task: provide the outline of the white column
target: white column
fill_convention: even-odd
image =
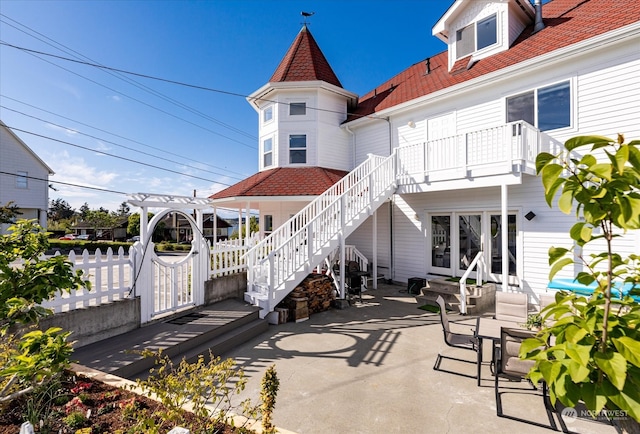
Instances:
[[[346,255],[344,238],[342,232],[338,234],[339,239],[339,243],[340,253],[339,251],[340,259],[340,299],[346,299],[345,286],[345,278],[346,266],[345,261]]]
[[[377,219],[378,209],[373,214],[373,223],[372,246],[373,255],[372,260],[372,269],[373,285],[373,289],[377,289],[377,236],[378,232],[377,227]]]
[[[152,238],[150,237],[147,240],[148,226],[148,209],[145,205],[140,208],[140,241],[145,244]]]
[[[213,209],[213,236],[212,238],[213,244],[214,246],[217,242],[217,209],[215,206]]]
[[[501,235],[502,267],[502,291],[505,292],[508,290],[509,274],[509,262],[508,239],[508,230],[509,232],[508,223],[508,190],[506,184],[501,184]]]

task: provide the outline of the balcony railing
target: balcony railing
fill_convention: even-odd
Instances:
[[[428,182],[460,179],[470,177],[497,175],[517,172],[535,174],[535,158],[542,151],[548,152],[557,145],[561,144],[524,121],[518,121],[490,128],[474,131],[417,144],[403,146],[396,148],[398,170],[397,181],[399,185]]]

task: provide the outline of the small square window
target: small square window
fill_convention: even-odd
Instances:
[[[265,123],[271,121],[273,118],[273,106],[269,106],[265,108],[263,112],[263,122]]]
[[[303,103],[290,103],[289,108],[290,106],[290,115],[306,115],[306,103],[302,102]]]
[[[16,188],[24,189],[28,188],[28,172],[24,171],[17,171],[16,178]]]

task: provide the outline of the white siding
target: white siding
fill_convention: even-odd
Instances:
[[[322,110],[318,112],[317,132],[318,142],[316,161],[318,162],[318,166],[346,170],[350,170],[353,166],[353,152],[351,146],[351,138],[349,133],[340,128],[340,124],[346,119],[346,103],[345,98],[334,93],[320,92],[318,99],[319,106]]]
[[[4,205],[11,200],[23,211],[21,218],[40,218],[40,224],[46,227],[46,212],[48,208],[48,169],[21,143],[4,127],[0,125],[0,172],[15,174],[19,172],[27,172],[27,176],[45,180],[27,179],[27,188],[16,188],[16,175],[0,174],[0,205]]]
[[[377,253],[378,267],[385,268],[378,271],[382,273],[389,271],[390,267],[390,209],[389,204],[383,204],[377,211]],[[352,234],[347,239],[346,244],[355,245],[359,251],[365,255],[371,265],[373,260],[373,220],[371,216]]]
[[[369,153],[377,155],[386,156],[390,155],[389,130],[389,125],[386,121],[381,119],[370,124],[365,128],[354,130],[355,136],[355,162],[354,167],[366,160]]]

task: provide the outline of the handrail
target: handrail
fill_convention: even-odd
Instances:
[[[253,291],[258,282],[258,278],[270,288],[269,292],[294,273],[327,245],[344,231],[344,227],[366,209],[395,182],[395,151],[390,157],[370,155],[367,160],[311,202],[268,236],[254,246],[246,253],[248,273],[249,291]],[[266,264],[269,271],[267,275],[256,275]]]
[[[476,285],[480,284],[481,287],[483,281],[484,261],[484,253],[481,249],[471,262],[463,275],[460,280],[460,313],[464,315],[467,313],[466,298],[466,281],[472,271],[476,265],[480,264],[481,266],[476,270],[477,274],[476,279]]]

